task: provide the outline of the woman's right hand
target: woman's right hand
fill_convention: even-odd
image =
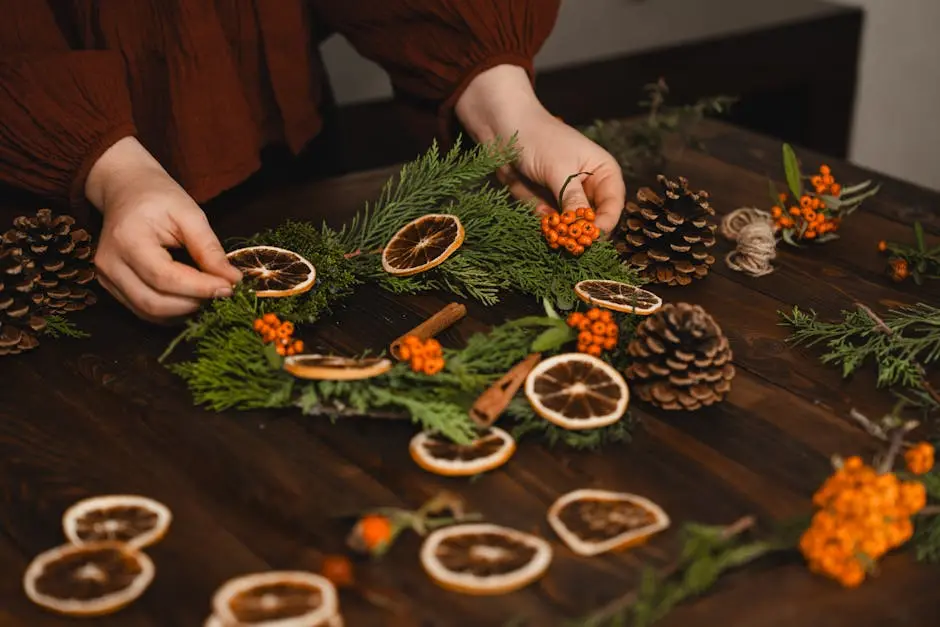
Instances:
[[[196,311],[203,300],[231,296],[233,284],[241,280],[241,273],[228,262],[223,249],[202,210],[134,137],[127,137],[112,145],[93,165],[85,183],[86,197],[103,213],[103,225],[94,259],[99,281],[111,294],[141,318],[154,322],[167,322]],[[199,269],[174,260],[167,249],[185,247]]]

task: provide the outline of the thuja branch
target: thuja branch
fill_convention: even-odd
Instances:
[[[820,361],[841,366],[844,377],[848,377],[869,360],[875,361],[878,387],[901,386],[922,391],[935,402],[940,402],[940,397],[927,378],[926,367],[940,359],[940,309],[922,303],[912,306],[905,306],[890,310],[881,317],[866,305],[858,304],[856,310],[842,311],[843,319],[838,322],[824,322],[819,320],[815,312],[806,312],[796,307],[789,313],[780,312],[784,323],[793,329],[789,340],[790,344],[812,346],[820,344],[827,348]]]

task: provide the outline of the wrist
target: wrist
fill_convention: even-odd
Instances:
[[[475,141],[482,143],[489,142],[498,136],[502,139],[507,139],[525,123],[548,113],[538,100],[526,71],[521,67],[513,65],[499,65],[481,73],[471,81],[456,103],[454,112],[463,126]]]
[[[138,187],[144,178],[149,178],[155,175],[169,178],[169,176],[159,163],[134,136],[127,136],[112,144],[93,164],[86,178],[84,188],[86,199],[103,213],[110,199],[121,194],[123,189]]]

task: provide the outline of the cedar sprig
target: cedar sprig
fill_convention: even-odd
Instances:
[[[42,331],[43,334],[48,335],[53,338],[66,337],[81,339],[90,337],[89,333],[82,330],[63,316],[59,315],[51,315],[44,318],[46,325]]]
[[[915,245],[883,241],[878,241],[878,251],[889,254],[888,265],[892,278],[897,282],[901,282],[910,277],[918,285],[922,285],[925,279],[935,279],[940,278],[940,246],[928,248],[923,227],[920,222],[915,222],[913,229]]]
[[[925,367],[940,359],[940,309],[923,303],[910,306],[903,306],[890,310],[882,318],[865,305],[858,304],[856,310],[842,311],[843,319],[837,322],[821,322],[814,311],[806,312],[796,307],[789,313],[780,312],[784,324],[794,329],[787,341],[792,344],[811,346],[822,344],[827,348],[820,361],[841,366],[843,377],[848,377],[870,359],[877,366],[877,383],[879,387],[901,386],[907,388],[917,388],[929,394],[937,402],[940,398],[927,379]]]
[[[649,627],[663,618],[678,605],[705,592],[715,584],[721,575],[732,569],[740,567],[774,551],[792,549],[796,542],[789,532],[779,533],[780,537],[768,540],[752,539],[745,536],[755,522],[747,516],[727,527],[687,523],[682,530],[683,543],[679,559],[659,572],[651,568],[644,570],[639,588],[615,599],[607,605],[575,622],[576,627]]]
[[[545,440],[548,445],[552,447],[559,445],[578,450],[597,450],[609,445],[630,443],[637,423],[630,411],[618,421],[605,427],[587,430],[568,430],[551,423],[537,414],[526,399],[520,396],[512,400],[504,413],[513,423],[511,434],[517,441],[529,435],[537,435]]]
[[[614,156],[626,174],[635,175],[646,166],[659,168],[665,160],[664,150],[667,137],[677,134],[683,145],[700,149],[702,144],[694,139],[693,132],[695,126],[708,116],[726,113],[738,99],[723,95],[702,98],[691,104],[681,105],[666,105],[669,89],[666,81],[660,78],[657,82],[645,85],[646,99],[638,104],[648,111],[646,116],[639,121],[611,120],[598,120],[582,130],[583,134],[603,147]]]
[[[371,251],[382,248],[402,225],[425,214],[435,212],[459,192],[478,186],[498,169],[513,162],[520,155],[515,134],[508,141],[498,138],[488,143],[480,144],[469,150],[463,150],[461,136],[442,158],[437,141],[433,142],[429,150],[416,160],[403,166],[398,176],[388,180],[376,202],[369,204],[338,232],[339,239],[348,250]]]

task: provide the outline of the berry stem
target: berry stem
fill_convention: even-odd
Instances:
[[[586,172],[578,172],[574,174],[568,176],[563,184],[559,193],[558,203],[559,207],[559,211],[563,211],[563,199],[565,191],[567,187],[571,181],[579,176],[584,175],[590,176],[594,173],[584,171]]]

